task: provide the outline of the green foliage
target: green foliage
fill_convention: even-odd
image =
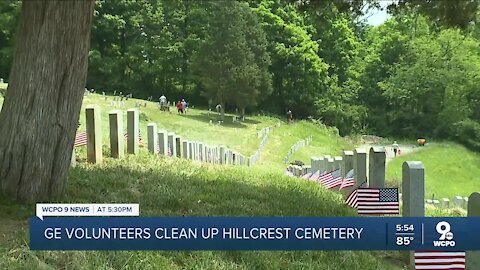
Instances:
[[[209,37],[202,45],[194,59],[192,68],[200,81],[206,98],[225,105],[225,103],[233,104],[240,108],[256,106],[261,96],[268,95],[271,91],[271,76],[267,70],[270,63],[270,58],[266,50],[266,39],[265,34],[259,26],[256,18],[248,6],[234,1],[216,2],[213,9],[213,17],[208,29]]]
[[[17,1],[0,1],[0,14],[2,14],[0,17],[0,78],[3,78],[4,80],[8,80],[11,64],[13,57],[14,49],[14,36],[16,29],[17,24],[19,20],[19,14],[20,10],[21,2]]]
[[[471,119],[467,119],[454,124],[454,132],[455,132],[454,136],[457,140],[473,150],[480,152],[480,123]]]

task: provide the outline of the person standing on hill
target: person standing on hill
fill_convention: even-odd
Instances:
[[[392,145],[393,150],[394,154],[394,157],[396,157],[399,150],[399,146],[395,140],[394,143]]]
[[[292,122],[293,118],[291,110],[288,110],[287,113],[287,122],[290,123]]]
[[[186,115],[187,109],[187,103],[184,98],[183,100],[182,98],[182,102],[180,103],[182,103],[182,107],[183,113],[185,113]]]
[[[178,114],[183,114],[183,105],[181,101],[178,101],[177,106]]]

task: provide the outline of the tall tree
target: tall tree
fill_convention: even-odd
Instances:
[[[87,72],[87,60],[90,41],[90,32],[95,1],[23,1],[20,22],[16,38],[16,46],[10,76],[8,91],[0,116],[0,191],[18,200],[31,202],[59,196],[64,192],[83,95]]]
[[[235,1],[215,3],[214,18],[209,29],[210,37],[201,47],[194,60],[193,67],[198,78],[205,90],[206,97],[220,103],[222,107],[221,119],[224,118],[225,104],[236,104],[243,109],[247,106],[254,105],[258,101],[262,88],[270,90],[270,75],[267,70],[270,61],[266,49],[266,39],[264,34],[254,18],[251,9],[244,3],[239,3]]]

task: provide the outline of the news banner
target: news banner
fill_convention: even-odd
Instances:
[[[410,250],[453,251],[480,250],[480,218],[427,217],[415,218],[393,217],[140,217],[139,204],[36,204],[36,217],[30,218],[30,249],[35,250]]]

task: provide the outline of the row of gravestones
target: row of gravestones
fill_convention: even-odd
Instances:
[[[376,187],[380,188],[385,186],[385,175],[386,155],[385,148],[381,147],[373,147],[369,149],[368,154],[366,149],[362,148],[358,148],[353,151],[343,151],[342,156],[334,156],[326,155],[318,157],[312,157],[310,166],[289,165],[287,169],[295,176],[299,177],[305,173],[314,172],[332,171],[340,169],[343,179],[353,168],[355,185],[351,187],[342,189],[342,193],[348,194],[355,188],[370,179],[369,184],[370,187]]]
[[[427,205],[429,205],[440,208],[445,208],[443,209],[450,208],[467,208],[468,202],[468,197],[456,196],[455,196],[451,202],[449,198],[443,198],[439,200],[436,200],[428,199],[425,201]]]
[[[179,135],[162,130],[157,130],[157,125],[151,122],[147,127],[148,149],[150,153],[166,155],[216,164],[245,165],[250,166],[252,160],[224,146],[210,146],[200,142],[184,140]],[[102,125],[100,108],[95,105],[86,107],[87,160],[91,163],[101,163],[103,158],[102,148],[103,144],[102,137]],[[118,110],[109,112],[110,148],[112,158],[123,158],[125,151],[123,127],[123,112]],[[139,112],[137,108],[127,110],[127,153],[132,154],[138,154],[139,150]],[[75,157],[72,156],[72,163]]]
[[[343,191],[344,194],[349,194],[357,187],[361,184],[367,181],[369,187],[375,187],[380,188],[385,187],[385,166],[386,154],[384,148],[371,147],[369,151],[368,158],[366,149],[358,148],[353,151],[344,151],[343,154],[340,164],[335,165],[335,160],[327,156],[316,158],[312,158],[312,165],[304,168],[296,165],[289,166],[292,171],[298,176],[309,170],[312,172],[328,170],[339,166],[344,178],[347,171],[354,170],[354,176],[356,185]],[[402,168],[402,189],[403,193],[398,195],[402,206],[402,213],[404,217],[425,217],[425,205],[427,201],[425,198],[425,176],[424,167],[422,163],[418,161],[408,161],[403,163]],[[463,204],[467,206],[467,216],[480,217],[480,193],[474,192],[467,198],[462,198]],[[480,252],[476,251],[466,251],[466,269],[473,270],[480,269]],[[405,253],[410,265],[414,266],[415,260],[414,251]],[[453,202],[460,203],[460,196],[457,196]],[[367,176],[367,159],[368,161],[368,179]],[[337,160],[340,160],[338,156]]]
[[[278,124],[276,126],[263,128],[262,130],[257,133],[259,137],[261,136],[262,139],[258,148],[255,152],[254,154],[249,157],[250,163],[251,166],[255,164],[258,160],[262,151],[263,151],[264,147],[268,141],[269,135],[273,130],[276,127],[280,127],[280,123],[276,123]]]
[[[300,149],[310,144],[312,140],[312,136],[310,136],[303,140],[301,140],[299,141],[292,146],[291,147],[284,159],[284,164],[287,164],[291,156],[297,152]]]

